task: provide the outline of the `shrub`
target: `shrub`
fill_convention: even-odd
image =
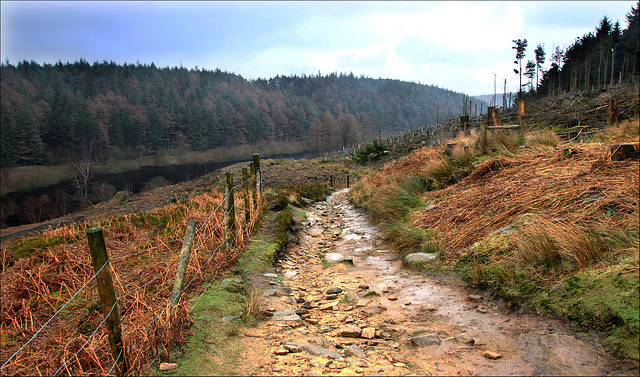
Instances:
[[[387,149],[387,146],[378,140],[374,140],[371,144],[368,144],[362,148],[358,149],[354,157],[355,160],[362,165],[365,165],[368,160],[369,155],[373,153],[376,154],[380,153]]]

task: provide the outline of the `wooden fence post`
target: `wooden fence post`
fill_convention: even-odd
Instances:
[[[111,354],[118,365],[116,369],[117,376],[124,376],[128,371],[128,362],[122,340],[119,309],[116,300],[115,289],[114,289],[110,266],[103,235],[103,229],[100,227],[92,227],[86,231],[94,272],[96,275],[96,280],[103,314],[107,317],[105,323],[110,345]]]
[[[350,175],[347,175],[346,180],[346,184],[348,189],[350,186]]]
[[[257,190],[256,192],[257,187],[256,179],[255,166],[253,160],[249,165],[250,179],[250,188],[252,192],[253,204],[257,210]]]
[[[225,244],[227,249],[231,249],[233,245],[233,240],[235,233],[235,211],[233,191],[233,172],[226,172],[226,180],[227,184],[225,187],[225,214],[227,217],[225,224]]]
[[[493,107],[491,111],[491,126],[499,126],[499,110],[497,107]]]
[[[334,176],[332,175],[330,175],[330,187],[334,187]]]
[[[261,199],[262,183],[260,161],[260,154],[254,153],[253,156],[253,161],[255,172],[255,183],[256,181],[255,191],[254,196],[255,194],[255,200],[256,208],[259,204]]]
[[[619,124],[618,105],[618,100],[616,99],[612,99],[609,104],[610,110],[609,118],[608,123],[609,126],[614,125],[618,126],[617,125]]]
[[[253,206],[252,203],[251,196],[249,190],[249,182],[248,171],[247,167],[243,167],[242,170],[243,189],[245,196],[244,195],[245,218],[245,222],[248,224],[251,220],[251,210]]]
[[[517,108],[517,114],[518,124],[520,127],[520,139],[524,141],[524,137],[526,134],[526,127],[524,123],[525,109],[525,105],[523,100],[519,99],[518,101]]]
[[[185,274],[189,259],[193,240],[196,221],[194,220],[188,220],[182,247],[175,279],[170,302],[171,302],[171,306],[175,306],[177,303],[181,293]]]
[[[463,126],[463,129],[464,135],[468,135],[468,131],[469,115],[462,115],[464,116],[460,116],[460,122]]]
[[[480,154],[485,154],[486,145],[487,131],[487,127],[490,125],[491,121],[491,107],[489,107],[487,113],[487,118],[486,122],[482,122],[481,126],[480,143]]]

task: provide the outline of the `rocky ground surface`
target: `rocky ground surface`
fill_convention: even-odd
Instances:
[[[290,247],[285,258],[281,260],[275,274],[265,276],[261,306],[268,319],[245,331],[246,357],[236,370],[239,374],[276,375],[375,375],[594,375],[635,373],[636,369],[620,373],[621,367],[608,358],[599,344],[597,336],[579,333],[560,321],[511,310],[504,304],[467,291],[453,280],[405,268],[399,258],[386,247],[376,229],[368,223],[364,214],[348,203],[346,190],[342,190],[308,209],[300,243]]]

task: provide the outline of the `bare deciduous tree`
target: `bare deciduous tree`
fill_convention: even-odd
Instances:
[[[88,200],[89,188],[89,183],[93,175],[91,159],[92,145],[93,145],[92,141],[83,140],[81,143],[82,158],[78,161],[72,163],[71,172],[74,180],[75,186],[78,190],[83,200]]]

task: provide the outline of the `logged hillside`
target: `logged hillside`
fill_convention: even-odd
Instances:
[[[638,152],[639,132],[637,115],[617,125],[593,128],[587,135],[562,142],[552,124],[529,133],[521,140],[516,131],[496,131],[489,134],[487,154],[482,155],[475,148],[479,135],[474,131],[446,141],[452,149],[441,147],[415,149],[409,155],[390,162],[379,172],[360,181],[351,192],[351,201],[366,209],[399,253],[405,256],[411,253],[436,253],[440,263],[415,266],[459,272],[472,287],[487,289],[497,298],[504,298],[514,307],[554,314],[571,319],[590,329],[605,332],[607,345],[620,354],[638,360],[638,326],[639,175]],[[625,156],[616,153],[618,144],[627,144],[634,151]],[[565,115],[579,96],[560,112]]]
[[[462,94],[432,86],[386,79],[376,79],[334,73],[324,76],[280,76],[267,80],[246,80],[242,76],[224,71],[180,68],[158,68],[154,65],[117,64],[108,62],[90,64],[83,59],[73,63],[44,64],[24,61],[14,65],[7,63],[1,66],[1,93],[2,141],[1,166],[51,164],[68,161],[79,156],[103,159],[113,156],[120,158],[138,158],[169,150],[206,150],[218,147],[281,141],[309,141],[309,150],[326,152],[378,136],[378,125],[385,136],[457,116],[462,102]]]

